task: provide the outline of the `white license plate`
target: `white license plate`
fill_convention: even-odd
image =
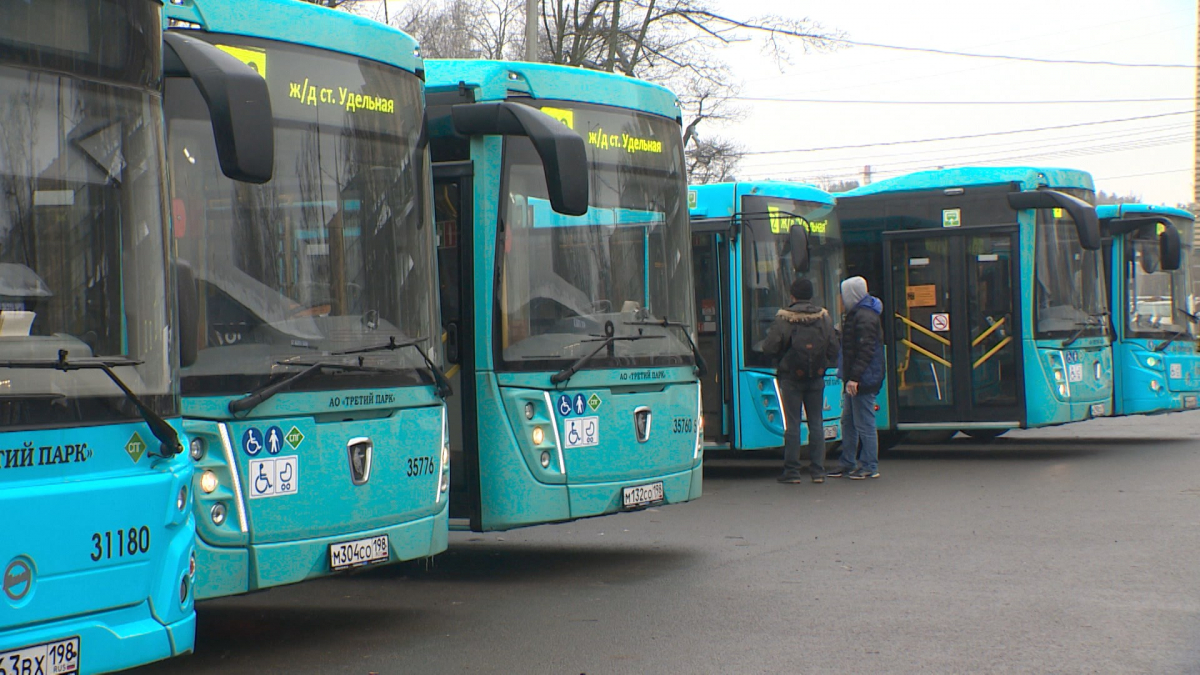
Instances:
[[[39,673],[46,675],[67,675],[79,672],[80,656],[80,640],[77,636],[62,640],[24,647],[14,650],[0,652],[0,673],[10,674]]]
[[[662,481],[644,485],[629,487],[623,489],[623,507],[633,507],[646,505],[664,500],[664,485]]]
[[[1189,409],[1196,408],[1198,403],[1198,396],[1185,396],[1183,399],[1183,407]]]
[[[838,429],[837,425],[824,426],[824,438],[827,440],[836,439],[838,435]]]
[[[331,544],[329,548],[330,568],[335,571],[376,563],[385,562],[389,559],[389,539],[387,535],[379,536],[335,544]]]
[[[1090,408],[1092,417],[1100,417],[1105,415],[1105,408],[1104,404],[1093,404]]]

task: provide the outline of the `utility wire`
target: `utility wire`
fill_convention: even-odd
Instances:
[[[891,50],[927,53],[972,58],[1004,60],[1056,64],[1081,65],[1095,65],[1140,68],[1195,68],[1195,64],[1129,63],[1102,60],[1096,61],[1013,56],[1014,55],[984,54],[930,48],[903,46],[852,40],[802,32],[789,29],[733,19],[707,11],[690,12],[698,16],[705,16],[731,26],[810,40],[817,43],[824,42]],[[686,16],[684,17],[696,24],[696,19]]]
[[[1133,117],[1032,128],[943,137],[849,145],[776,150],[745,151],[744,155],[758,155],[777,154],[877,147],[948,141],[1046,131],[1073,128],[1182,115],[1190,115],[1196,113],[1195,109],[1183,111]]]

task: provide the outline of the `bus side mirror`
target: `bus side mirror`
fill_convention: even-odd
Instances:
[[[163,67],[165,77],[186,77],[193,80],[208,106],[220,165],[223,173],[232,180],[253,183],[265,183],[272,179],[274,156],[274,121],[266,80],[240,60],[200,40],[175,32],[163,32]]]
[[[199,337],[199,309],[198,288],[191,265],[184,260],[177,260],[175,264],[177,291],[177,304],[180,352],[180,366],[185,368],[194,364],[198,357]]]
[[[582,138],[561,122],[546,114],[529,106],[508,102],[487,102],[455,105],[450,109],[455,131],[463,135],[508,135],[529,137],[542,161],[550,203],[555,212],[572,216],[587,214],[589,199],[588,166],[585,146]]]
[[[1010,192],[1007,196],[1010,207],[1015,210],[1059,208],[1065,209],[1075,222],[1081,247],[1086,250],[1100,250],[1101,240],[1099,223],[1095,208],[1090,204],[1071,195],[1053,190],[1040,189],[1035,191]]]
[[[1182,261],[1182,248],[1180,235],[1178,230],[1173,223],[1168,222],[1159,236],[1159,254],[1161,268],[1166,271],[1174,271],[1180,268]]]
[[[798,273],[803,273],[808,271],[810,267],[810,258],[809,241],[807,228],[804,224],[796,223],[789,230],[787,236],[792,264],[794,271]]]

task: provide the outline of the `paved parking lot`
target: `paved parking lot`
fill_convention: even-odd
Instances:
[[[581,522],[490,534],[452,534],[450,551],[435,559],[201,604],[197,654],[141,670],[146,673],[602,673],[967,672],[1200,672],[1200,411],[1160,417],[1101,420],[1055,429],[1012,433],[985,446],[961,438],[939,446],[902,446],[882,459],[880,480],[777,485],[778,458],[708,458],[704,498],[694,503]]]

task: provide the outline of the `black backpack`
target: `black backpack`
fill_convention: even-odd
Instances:
[[[830,364],[830,354],[836,359],[836,344],[831,319],[827,315],[817,321],[793,323],[789,337],[789,345],[779,362],[779,373],[786,372],[799,379],[810,379],[823,377]]]

